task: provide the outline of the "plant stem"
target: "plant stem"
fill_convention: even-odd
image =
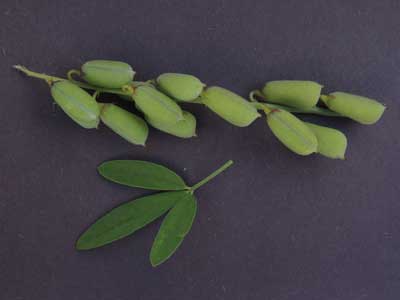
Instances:
[[[51,84],[58,81],[68,80],[73,83],[85,89],[93,90],[100,93],[108,93],[120,95],[128,95],[128,96],[132,94],[131,92],[127,90],[125,91],[121,89],[107,89],[93,86],[89,84],[71,79],[67,79],[48,75],[43,73],[40,73],[32,71],[25,67],[20,65],[15,65],[14,68],[24,73],[28,76],[44,80],[48,83]]]
[[[205,184],[224,171],[228,168],[234,163],[232,162],[234,161],[230,160],[223,165],[212,173],[194,185],[190,188],[191,193],[192,193],[197,189]]]
[[[258,103],[257,98],[256,100],[256,96],[257,96],[263,99],[264,100],[266,100],[262,93],[260,92],[262,91],[256,90],[252,90],[249,94],[250,101],[253,102]]]
[[[289,112],[303,114],[312,114],[325,116],[332,117],[343,117],[343,116],[339,114],[328,109],[325,109],[320,107],[314,106],[310,108],[304,109],[295,108],[266,102],[261,103],[256,100],[255,96],[261,97],[264,101],[268,100],[263,96],[261,92],[257,90],[253,90],[249,95],[250,100],[255,108],[265,110],[266,105],[268,109],[281,109],[285,110]],[[322,95],[321,98],[323,97]]]
[[[64,80],[63,78],[52,76],[46,75],[48,74],[34,72],[21,65],[14,65],[13,67],[18,70],[24,73],[28,76],[38,78],[44,80],[49,83],[59,81]]]
[[[129,96],[132,96],[132,88],[128,84],[126,89],[109,89],[93,86],[87,83],[82,82],[75,80],[71,77],[68,79],[58,77],[32,71],[25,67],[20,65],[15,65],[14,68],[24,73],[28,76],[44,80],[50,85],[55,82],[64,80],[68,80],[73,83],[84,89],[93,90],[98,93],[106,93]],[[337,113],[332,111],[328,109],[321,108],[316,106],[310,108],[304,109],[294,108],[286,106],[265,102],[261,103],[256,100],[256,96],[266,101],[268,101],[259,90],[254,90],[250,93],[249,97],[254,107],[259,110],[263,110],[267,113],[274,109],[282,109],[293,113],[308,114],[312,114],[333,117],[344,117]],[[321,96],[321,100],[324,101],[330,97],[322,94]],[[200,97],[191,103],[201,103],[201,97]],[[133,84],[133,88],[140,84]]]
[[[254,103],[253,105],[258,109],[263,109],[265,108],[260,106],[266,106],[271,109],[280,109],[285,110],[292,113],[305,114],[312,114],[331,117],[345,117],[337,113],[330,110],[318,107],[315,106],[307,109],[300,109],[276,104],[268,103]]]

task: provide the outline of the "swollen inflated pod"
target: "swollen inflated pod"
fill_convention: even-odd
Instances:
[[[114,89],[119,88],[133,81],[135,73],[130,65],[126,63],[118,61],[102,60],[93,60],[89,61],[82,65],[81,70],[83,79],[89,83],[96,86],[101,87]]]
[[[51,94],[54,100],[67,115],[82,127],[89,129],[98,127],[99,121],[100,109],[98,104],[94,98],[84,90],[76,85],[66,80],[58,81],[52,84],[51,89]]]
[[[271,110],[265,110],[267,117],[267,123],[273,133],[287,148],[296,153],[305,156],[317,152],[318,146],[318,142],[316,137],[312,130],[303,122],[292,114],[284,110],[278,109],[273,109]]]
[[[124,87],[128,87],[128,89],[132,88],[132,93],[134,90],[134,89],[142,85],[147,85],[153,87],[155,87],[149,82],[135,81],[131,81],[133,82],[130,82],[126,85],[122,86]],[[122,99],[126,101],[133,101],[133,99],[132,95],[127,94],[125,95],[119,94],[118,96]]]
[[[203,90],[205,86],[197,77],[190,75],[186,74],[174,73],[164,73],[157,77],[156,82],[157,86],[160,90],[174,99],[178,101],[186,102],[190,102],[195,100],[199,97]]]
[[[354,120],[362,124],[370,125],[376,123],[381,117],[386,107],[380,103],[375,100],[368,98],[347,93],[341,92],[336,92],[326,95],[321,96],[321,99],[326,105],[329,109],[349,118]]]
[[[281,80],[279,81],[271,81],[266,83],[261,91],[261,92],[265,97],[268,102],[280,104],[291,107],[304,109],[306,108],[310,108],[316,105],[320,97],[321,91],[323,86],[318,83],[311,81],[282,80]]]
[[[192,113],[186,111],[183,111],[183,119],[174,124],[165,124],[158,121],[148,116],[145,116],[146,121],[153,127],[158,129],[163,132],[182,138],[190,138],[196,135],[196,119]]]
[[[317,152],[322,155],[334,159],[345,159],[345,154],[347,146],[347,138],[343,133],[338,130],[306,122],[305,123],[311,130],[315,135],[317,139],[318,143]]]
[[[254,120],[261,116],[257,111],[252,104],[243,98],[236,94],[226,89],[220,87],[212,86],[214,87],[209,87],[202,92],[201,96],[201,102],[218,115],[225,120],[230,123],[236,126],[243,127],[249,126]]]
[[[148,136],[148,127],[146,123],[142,118],[113,104],[108,103],[106,104],[101,104],[101,113],[100,115],[101,121],[116,133],[131,143],[144,146]]]
[[[183,119],[182,111],[178,104],[170,98],[153,87],[149,85],[140,85],[134,89],[133,94],[133,98],[137,107],[146,115],[153,120],[155,120],[158,122],[172,125]]]

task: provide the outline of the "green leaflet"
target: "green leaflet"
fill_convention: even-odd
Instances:
[[[124,185],[154,190],[183,190],[188,188],[182,178],[174,172],[163,166],[149,162],[137,160],[112,160],[114,161],[103,162],[98,168],[99,173],[108,180]]]
[[[158,232],[154,241],[150,254],[150,261],[153,267],[154,267],[162,263],[166,260],[175,252],[182,242],[184,238],[189,232],[196,214],[197,208],[197,204],[196,199],[193,194],[186,192],[186,196],[179,200],[166,216]]]
[[[155,239],[150,254],[150,259],[152,266],[156,266],[164,262],[174,253],[190,230],[197,211],[197,204],[195,196],[193,194],[196,190],[207,183],[232,165],[233,161],[229,160],[223,165],[191,187],[186,187],[186,190],[164,192],[139,198],[121,205],[115,208],[100,218],[81,235],[76,244],[76,249],[81,250],[87,250],[103,246],[127,236],[142,228],[170,210],[163,222]],[[166,168],[159,165],[143,161],[126,161],[120,160],[103,163],[99,168],[100,174],[102,169],[111,170],[111,175],[119,179],[128,179],[132,177],[138,176],[138,172],[130,174],[131,168],[127,168],[121,167],[131,164],[132,169],[141,170],[154,168],[153,172],[159,177],[160,173],[156,171],[161,169],[161,173],[166,172],[167,176],[171,176],[176,177],[184,184],[182,179],[173,172]],[[118,176],[119,166],[123,172],[125,172],[124,176]],[[154,178],[150,173],[150,177]]]
[[[180,191],[169,191],[139,198],[121,205],[115,208],[100,218],[81,235],[76,244],[76,249],[81,250],[86,250],[100,247],[127,236],[142,228],[170,210],[163,222],[153,244],[150,255],[151,265],[156,266],[164,262],[174,253],[190,230],[192,224],[196,213],[197,207],[196,199],[193,194],[196,190],[210,181],[232,165],[234,161],[230,160],[213,172],[192,186]],[[99,171],[104,166],[110,170],[113,176],[118,175],[118,168],[112,168],[119,164],[135,166],[139,166],[136,170],[146,169],[147,168],[157,170],[161,169],[168,176],[173,175],[183,182],[181,178],[173,172],[166,168],[149,162],[141,161],[120,161],[105,162],[99,167]],[[124,179],[132,177],[127,171],[122,177]],[[122,172],[131,169],[129,168],[122,168]],[[133,177],[138,175],[136,172]]]
[[[150,223],[165,213],[177,202],[184,198],[186,199],[187,192],[183,191],[165,192],[139,198],[121,205],[115,208],[100,218],[81,235],[76,244],[77,250],[86,250],[96,248],[108,244],[131,234]]]

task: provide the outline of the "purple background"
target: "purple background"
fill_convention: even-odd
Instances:
[[[119,299],[300,299],[311,300],[400,299],[400,203],[399,199],[400,53],[400,2],[396,0],[359,0],[323,1],[319,0],[239,1],[204,0],[197,1],[33,1],[2,0],[0,4],[0,82],[1,96],[0,123],[0,299],[84,300]],[[133,65],[140,79],[151,79],[164,72],[186,72],[196,75],[209,85],[221,85],[243,95],[269,80],[284,79],[314,79],[326,86],[325,92],[341,90],[376,98],[389,106],[381,122],[374,126],[363,126],[347,120],[312,117],[303,118],[343,130],[350,140],[346,161],[334,161],[315,155],[304,158],[287,151],[273,136],[262,118],[247,128],[233,127],[205,108],[194,105],[185,107],[198,117],[198,138],[183,140],[152,130],[146,148],[130,145],[102,125],[99,130],[83,130],[75,124],[59,109],[54,109],[46,83],[24,77],[10,67],[14,64],[23,64],[35,70],[62,76],[69,68],[78,68],[84,61],[99,58],[122,60]],[[231,169],[197,192],[199,211],[191,232],[175,255],[156,270],[149,265],[148,253],[160,222],[152,224],[135,235],[95,251],[80,253],[74,250],[74,241],[88,225],[109,209],[132,198],[150,193],[142,190],[125,188],[105,181],[96,174],[96,165],[113,158],[147,159],[164,164],[183,174],[188,183],[194,183],[231,158],[237,163]]]

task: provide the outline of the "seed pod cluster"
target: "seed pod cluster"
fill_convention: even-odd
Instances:
[[[275,103],[286,106],[289,110],[293,110],[297,112],[309,112],[317,106],[319,100],[331,111],[336,113],[341,116],[350,118],[362,124],[368,125],[376,123],[381,117],[386,107],[378,101],[365,97],[343,92],[335,92],[328,95],[321,95],[322,86],[318,83],[310,81],[297,81],[283,80],[281,81],[275,81],[267,82],[260,92],[266,102],[271,103]]]
[[[145,145],[149,132],[147,124],[161,131],[180,138],[190,138],[196,135],[196,119],[193,114],[182,109],[180,105],[192,103],[202,104],[227,122],[238,127],[247,127],[260,117],[259,109],[266,113],[266,123],[279,141],[292,151],[303,156],[315,153],[334,159],[344,159],[347,146],[347,137],[338,130],[301,121],[294,113],[306,113],[349,118],[363,124],[374,124],[380,119],[385,109],[384,105],[372,99],[342,92],[337,92],[326,95],[321,95],[322,85],[312,81],[284,80],[267,82],[260,91],[251,91],[249,101],[229,90],[216,86],[207,87],[201,80],[192,75],[176,73],[163,73],[154,80],[144,81],[134,81],[135,72],[130,65],[123,62],[104,60],[93,60],[82,65],[80,73],[85,83],[71,79],[67,80],[33,72],[21,66],[15,67],[30,76],[46,80],[51,86],[51,93],[56,103],[76,122],[84,128],[97,128],[100,121],[116,133],[132,144]],[[115,94],[132,103],[142,117],[111,103],[97,103],[96,98],[101,93]],[[96,91],[92,97],[86,90]],[[259,102],[255,95],[264,101]]]
[[[307,155],[315,152],[327,157],[335,159],[344,159],[347,146],[347,139],[345,135],[338,130],[301,121],[288,112],[320,114],[330,116],[340,116],[349,118],[362,124],[375,124],[381,117],[386,107],[375,100],[364,97],[342,92],[337,92],[326,95],[321,95],[321,90],[323,86],[316,82],[308,81],[280,80],[282,81],[275,81],[267,82],[261,90],[250,93],[250,98],[255,102],[254,95],[260,96],[265,102],[256,104],[263,108],[267,114],[267,122],[275,136],[287,147],[294,152],[301,155]],[[319,99],[325,107],[319,106]],[[310,130],[304,130],[305,126]]]

